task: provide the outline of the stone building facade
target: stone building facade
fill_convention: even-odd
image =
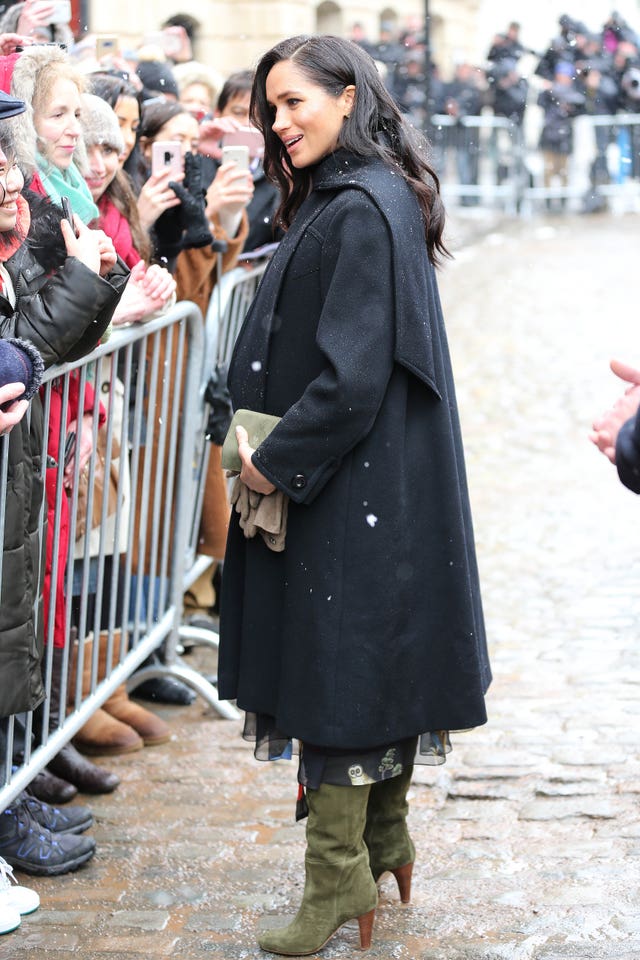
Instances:
[[[425,0],[368,0],[364,2],[297,0],[177,0],[138,0],[134,5],[118,0],[108,4],[90,0],[89,25],[92,32],[110,34],[118,31],[122,46],[135,48],[146,35],[156,31],[167,17],[178,12],[188,13],[200,23],[195,51],[196,58],[210,64],[223,74],[254,65],[263,51],[284,37],[301,33],[332,33],[348,36],[354,23],[361,23],[368,37],[377,40],[382,22],[399,28],[422,22],[426,8]],[[454,60],[473,59],[476,55],[476,22],[481,0],[429,0],[432,55],[443,71],[448,72]]]

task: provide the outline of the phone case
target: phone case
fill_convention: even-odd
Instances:
[[[152,146],[152,174],[156,175],[169,170],[172,176],[178,176],[182,171],[182,156],[180,143],[176,141],[156,141]]]
[[[222,148],[222,163],[234,162],[240,170],[249,170],[249,147],[241,145],[229,145]]]

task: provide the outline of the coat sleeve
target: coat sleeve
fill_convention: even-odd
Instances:
[[[47,367],[53,364],[77,359],[88,353],[98,344],[110,321],[127,281],[130,272],[120,260],[106,278],[102,278],[74,257],[69,257],[58,271],[50,277],[36,291],[27,288],[24,293],[17,287],[17,302],[14,314],[0,321],[0,332],[3,336],[14,335],[30,340],[40,352]]]
[[[636,494],[640,494],[640,416],[636,415],[627,421],[619,431],[616,446],[615,461],[620,481],[629,489]]]
[[[316,337],[318,347],[324,359],[324,367],[253,455],[253,463],[267,478],[297,503],[311,502],[339,467],[342,460],[369,432],[382,403],[393,368],[394,338],[394,290],[391,241],[386,223],[373,203],[363,195],[357,194],[335,214],[322,241],[321,266],[322,307]]]

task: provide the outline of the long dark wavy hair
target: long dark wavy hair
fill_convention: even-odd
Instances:
[[[289,164],[287,152],[282,141],[272,130],[274,111],[267,101],[266,84],[268,74],[277,63],[289,60],[311,81],[336,99],[348,85],[355,85],[355,100],[349,117],[345,119],[340,135],[339,146],[361,157],[378,157],[399,171],[415,192],[422,212],[428,256],[434,265],[450,255],[442,239],[445,218],[438,177],[428,161],[428,145],[426,139],[405,120],[384,85],[373,59],[355,43],[336,36],[297,36],[280,42],[264,55],[257,66],[252,92],[250,112],[252,121],[263,133],[265,140],[264,168],[267,176],[279,183],[283,199],[275,218],[287,229],[312,187],[312,168],[298,169]]]

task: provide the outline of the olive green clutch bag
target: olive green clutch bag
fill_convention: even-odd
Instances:
[[[237,439],[235,432],[237,426],[243,426],[248,434],[248,441],[250,446],[255,449],[262,443],[282,418],[271,415],[245,409],[238,409],[234,414],[222,447],[222,468],[229,471],[239,473],[243,467],[239,456]]]

